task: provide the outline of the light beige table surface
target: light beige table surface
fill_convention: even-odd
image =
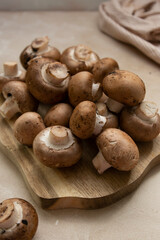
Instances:
[[[153,169],[145,178],[138,189],[131,194],[115,204],[106,208],[95,210],[79,210],[75,209],[48,211],[39,208],[32,199],[28,191],[21,175],[13,164],[0,151],[0,201],[12,197],[18,197],[26,199],[34,205],[37,210],[39,217],[39,227],[34,240],[101,240],[105,239],[114,240],[160,240],[160,165]],[[0,12],[0,70],[2,70],[2,63],[5,61],[10,61],[14,60],[18,61],[21,50],[37,36],[41,36],[48,35],[54,45],[62,51],[69,46],[81,43],[84,43],[92,48],[102,57],[111,57],[117,60],[121,69],[132,71],[137,74],[144,80],[147,90],[146,99],[151,100],[156,102],[160,109],[160,70],[158,65],[146,57],[133,47],[121,43],[105,35],[98,30],[97,25],[97,12],[17,12],[10,13],[4,12]]]

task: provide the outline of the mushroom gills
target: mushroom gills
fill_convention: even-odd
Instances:
[[[54,132],[54,129],[59,128],[61,127],[55,127],[50,131],[49,127],[47,130],[46,128],[46,130],[42,136],[40,137],[41,141],[43,141],[46,146],[53,149],[58,150],[67,149],[75,142],[71,132],[66,129],[67,134],[63,131],[55,130]]]
[[[100,174],[101,174],[106,170],[110,168],[111,166],[105,159],[102,154],[100,150],[97,155],[94,157],[92,161],[93,165],[98,172]]]
[[[17,225],[18,224],[22,221],[23,217],[23,211],[21,205],[16,202],[12,203],[14,204],[7,205],[3,205],[3,203],[0,207],[0,231],[3,232],[4,230],[7,231],[12,231]]]
[[[0,114],[5,118],[11,119],[16,113],[21,112],[21,111],[15,99],[11,96],[9,97],[6,98],[6,99],[0,107]]]

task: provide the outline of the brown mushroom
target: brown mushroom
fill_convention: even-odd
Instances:
[[[118,64],[114,59],[110,58],[104,58],[102,59],[101,59],[95,63],[93,68],[92,72],[94,76],[95,82],[100,82],[101,84],[104,78],[105,77],[110,73],[118,69],[119,69],[119,65]]]
[[[54,60],[59,61],[60,57],[60,53],[58,49],[54,47],[49,45],[49,39],[46,35],[45,37],[36,38],[33,42],[24,49],[20,55],[20,60],[22,65],[26,70],[28,67],[28,62],[32,59],[38,56],[40,56],[53,59]]]
[[[135,107],[129,108],[124,108],[120,116],[120,127],[126,132],[136,141],[140,141],[144,142],[151,141],[156,137],[157,137],[160,132],[160,116],[158,113],[158,109],[156,104],[152,102],[149,102],[145,101]]]
[[[121,171],[129,171],[133,169],[138,162],[139,158],[139,151],[135,143],[130,136],[126,133],[119,129],[113,128],[109,128],[105,130],[98,136],[97,141],[97,145],[99,149],[98,153],[92,161],[92,162],[94,166],[97,170],[99,174],[101,174],[106,170],[111,167],[113,167]]]
[[[68,48],[62,53],[61,58],[61,62],[67,65],[68,69],[69,69],[71,74],[75,74],[81,71],[92,71],[92,69],[94,65],[99,59],[98,55],[94,52],[88,47],[84,45],[80,44],[79,45],[70,47]]]
[[[23,113],[31,111],[36,111],[38,104],[37,100],[31,95],[27,87],[26,83],[19,81],[11,81],[7,83],[6,83],[2,89],[2,93],[5,99],[5,100],[1,106],[0,107],[0,111],[1,115],[5,118],[11,119],[16,113]]]
[[[74,106],[75,106],[81,102],[86,100],[93,101],[97,101],[102,95],[102,89],[100,83],[94,83],[93,74],[89,73],[91,72],[84,71],[82,72],[80,72],[71,77],[68,87],[68,94],[70,103]]]
[[[18,66],[16,62],[6,62],[3,64],[4,72],[0,74],[0,92],[1,92],[4,85],[6,83],[12,80],[16,80],[25,81],[25,72],[20,70],[18,70]]]
[[[69,167],[78,162],[80,159],[82,155],[82,149],[80,144],[78,140],[72,133],[70,129],[63,126],[53,126],[45,129],[38,134],[34,140],[33,145],[33,150],[36,157],[40,162],[48,167],[52,167],[50,168],[57,167]]]
[[[0,239],[3,240],[31,240],[34,236],[37,230],[38,224],[38,216],[35,209],[34,208],[30,203],[22,199],[16,198],[12,198],[10,199],[4,200],[0,205]]]
[[[33,144],[33,141],[37,134],[45,128],[45,126],[41,117],[38,113],[34,112],[27,112],[23,114],[15,121],[14,126],[14,135],[18,141],[22,144],[24,144],[30,146]]]
[[[44,122],[47,127],[57,125],[59,125],[68,127],[70,118],[72,113],[73,109],[70,104],[64,103],[59,103],[55,105],[50,109],[49,110],[45,116],[44,121]]]
[[[143,81],[135,74],[131,72],[123,70],[115,70],[117,71],[113,72],[104,78],[103,81],[102,86],[103,84],[103,90],[106,95],[113,100],[112,103],[108,104],[107,105],[111,111],[117,111],[117,106],[118,104],[118,109],[120,112],[119,104],[120,104],[122,108],[123,104],[129,106],[135,106],[142,102],[144,98],[145,94],[145,86]],[[114,109],[111,109],[111,105],[112,107]]]
[[[79,103],[73,111],[73,112],[70,119],[70,128],[75,135],[81,139],[86,139],[91,137],[95,135],[96,136],[102,132],[105,128],[113,126],[113,127],[117,127],[118,123],[117,117],[110,113],[108,111],[105,105],[101,104],[96,104],[90,101],[84,101],[80,103]]]
[[[68,83],[70,76],[67,69],[66,65],[63,64],[59,62],[54,62],[50,59],[40,57],[42,58],[36,58],[32,60],[27,70],[26,77],[26,81],[28,88],[34,97],[40,101],[41,102],[47,104],[54,104],[58,102],[63,101],[67,95]]]

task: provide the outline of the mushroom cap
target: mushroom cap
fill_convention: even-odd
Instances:
[[[146,121],[137,116],[136,112],[134,111],[136,110],[134,107],[132,108],[127,107],[123,109],[120,116],[120,128],[126,132],[136,141],[140,141],[144,142],[151,141],[156,137],[157,137],[160,132],[160,115],[157,113],[153,119],[151,120],[148,119],[148,122],[146,119]]]
[[[94,131],[95,124],[96,118],[96,106],[93,102],[89,101],[83,101],[77,105],[73,111],[73,112],[70,119],[70,128],[75,135],[81,139],[86,139],[91,137]]]
[[[48,47],[45,51],[41,52],[38,52],[34,51],[31,45],[29,45],[26,47],[25,48],[20,55],[20,61],[23,67],[26,69],[28,68],[28,64],[30,60],[38,56],[40,56],[52,59],[53,60],[59,61],[60,59],[60,55],[61,55],[58,49],[52,46],[48,45]]]
[[[99,82],[102,83],[102,79],[103,80],[105,76],[114,71],[118,69],[119,69],[119,65],[118,64],[114,59],[110,58],[103,58],[96,62],[93,68],[92,72],[94,76],[95,82]]]
[[[70,104],[64,103],[59,103],[55,105],[50,109],[49,110],[45,116],[44,121],[44,122],[47,127],[57,125],[66,126],[67,128],[69,124],[69,120],[71,116],[73,109]]]
[[[78,139],[73,135],[70,129],[63,126],[52,126],[43,130],[38,134],[34,140],[33,145],[33,150],[35,155],[40,162],[48,167],[52,167],[50,168],[57,167],[69,167],[77,163],[80,159],[82,155],[82,149]],[[71,140],[71,144],[68,145],[70,146],[62,146],[60,150],[60,148],[56,149],[56,148],[49,139],[49,135],[50,131],[54,131],[55,128],[60,128],[66,131]]]
[[[12,97],[17,103],[22,113],[32,111],[36,111],[38,106],[38,102],[30,93],[27,87],[26,83],[19,81],[10,81],[4,85],[2,89],[2,93],[5,99],[9,97]]]
[[[109,128],[105,130],[98,136],[97,141],[97,145],[103,156],[110,165],[117,169],[121,171],[129,171],[134,168],[137,163],[139,159],[139,151],[136,144],[128,134],[119,129],[113,128]]]
[[[0,76],[0,94],[2,91],[2,89],[5,84],[10,81],[25,81],[25,77],[26,73],[27,72],[21,71],[22,72],[18,75],[11,77],[6,76],[2,74]]]
[[[38,113],[34,112],[27,112],[23,114],[15,121],[14,126],[14,135],[18,141],[22,144],[28,145],[31,146],[33,142],[33,141],[37,134],[45,128],[45,126],[41,117]]]
[[[95,63],[99,60],[99,56],[97,54],[87,47],[83,45],[76,45],[78,46],[74,46],[70,47],[63,51],[63,52],[60,59],[61,62],[66,64],[69,69],[71,74],[75,74],[82,71],[92,71],[92,69]],[[88,54],[88,59],[84,60],[77,57],[76,58],[75,50],[79,48],[79,47],[81,48],[79,52],[81,54],[86,54],[86,58]],[[82,51],[83,49],[84,46],[84,52]]]
[[[29,66],[27,70],[26,78],[26,82],[30,92],[31,92],[33,96],[41,102],[43,103],[50,104],[54,104],[61,101],[65,99],[67,92],[69,76],[66,80],[67,80],[65,84],[61,86],[57,86],[48,81],[45,81],[44,77],[42,73],[43,72],[42,69],[49,64],[54,63],[52,62],[54,61],[48,58],[44,58],[40,57],[41,58],[36,58],[31,61]],[[54,62],[55,63],[61,65],[61,63],[58,63]]]
[[[145,86],[143,81],[135,74],[131,72],[123,70],[115,70],[117,71],[113,72],[104,78],[102,84],[104,93],[108,96],[116,101],[124,104],[128,106],[135,106],[139,104],[144,99],[145,93]]]
[[[88,100],[91,101],[97,101],[102,95],[102,91],[101,87],[99,83],[98,82],[96,86],[94,83],[93,74],[89,73],[91,72],[84,71],[82,72],[80,72],[71,77],[68,87],[68,94],[70,103],[74,106],[75,106],[81,102],[84,101]],[[97,88],[95,93],[92,91],[94,91],[93,88],[95,85]]]
[[[5,206],[9,204],[13,204],[15,202],[20,205],[21,205],[23,212],[23,218],[21,222],[17,224],[17,226],[12,229],[13,230],[7,231],[7,230],[2,233],[0,233],[0,239],[3,240],[9,239],[10,240],[21,240],[19,239],[27,240],[31,240],[34,236],[36,232],[38,225],[38,216],[35,209],[34,208],[30,203],[22,199],[15,198],[11,198],[6,200],[1,203],[1,207]]]

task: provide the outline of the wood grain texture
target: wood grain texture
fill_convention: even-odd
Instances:
[[[97,148],[93,139],[83,141],[83,149],[84,151],[82,159],[75,165],[69,168],[53,169],[43,166],[34,156],[31,148],[29,148],[18,143],[13,134],[13,126],[14,118],[12,121],[8,121],[0,117],[0,127],[1,131],[0,138],[0,148],[4,153],[18,168],[21,172],[29,190],[34,199],[41,207],[50,209],[71,208],[93,209],[103,207],[113,203],[120,199],[134,190],[140,183],[147,172],[153,167],[160,162],[160,135],[152,142],[138,144],[140,155],[140,160],[137,166],[131,172],[121,172],[111,168],[102,175],[99,175],[94,168],[91,161],[97,152]]]

